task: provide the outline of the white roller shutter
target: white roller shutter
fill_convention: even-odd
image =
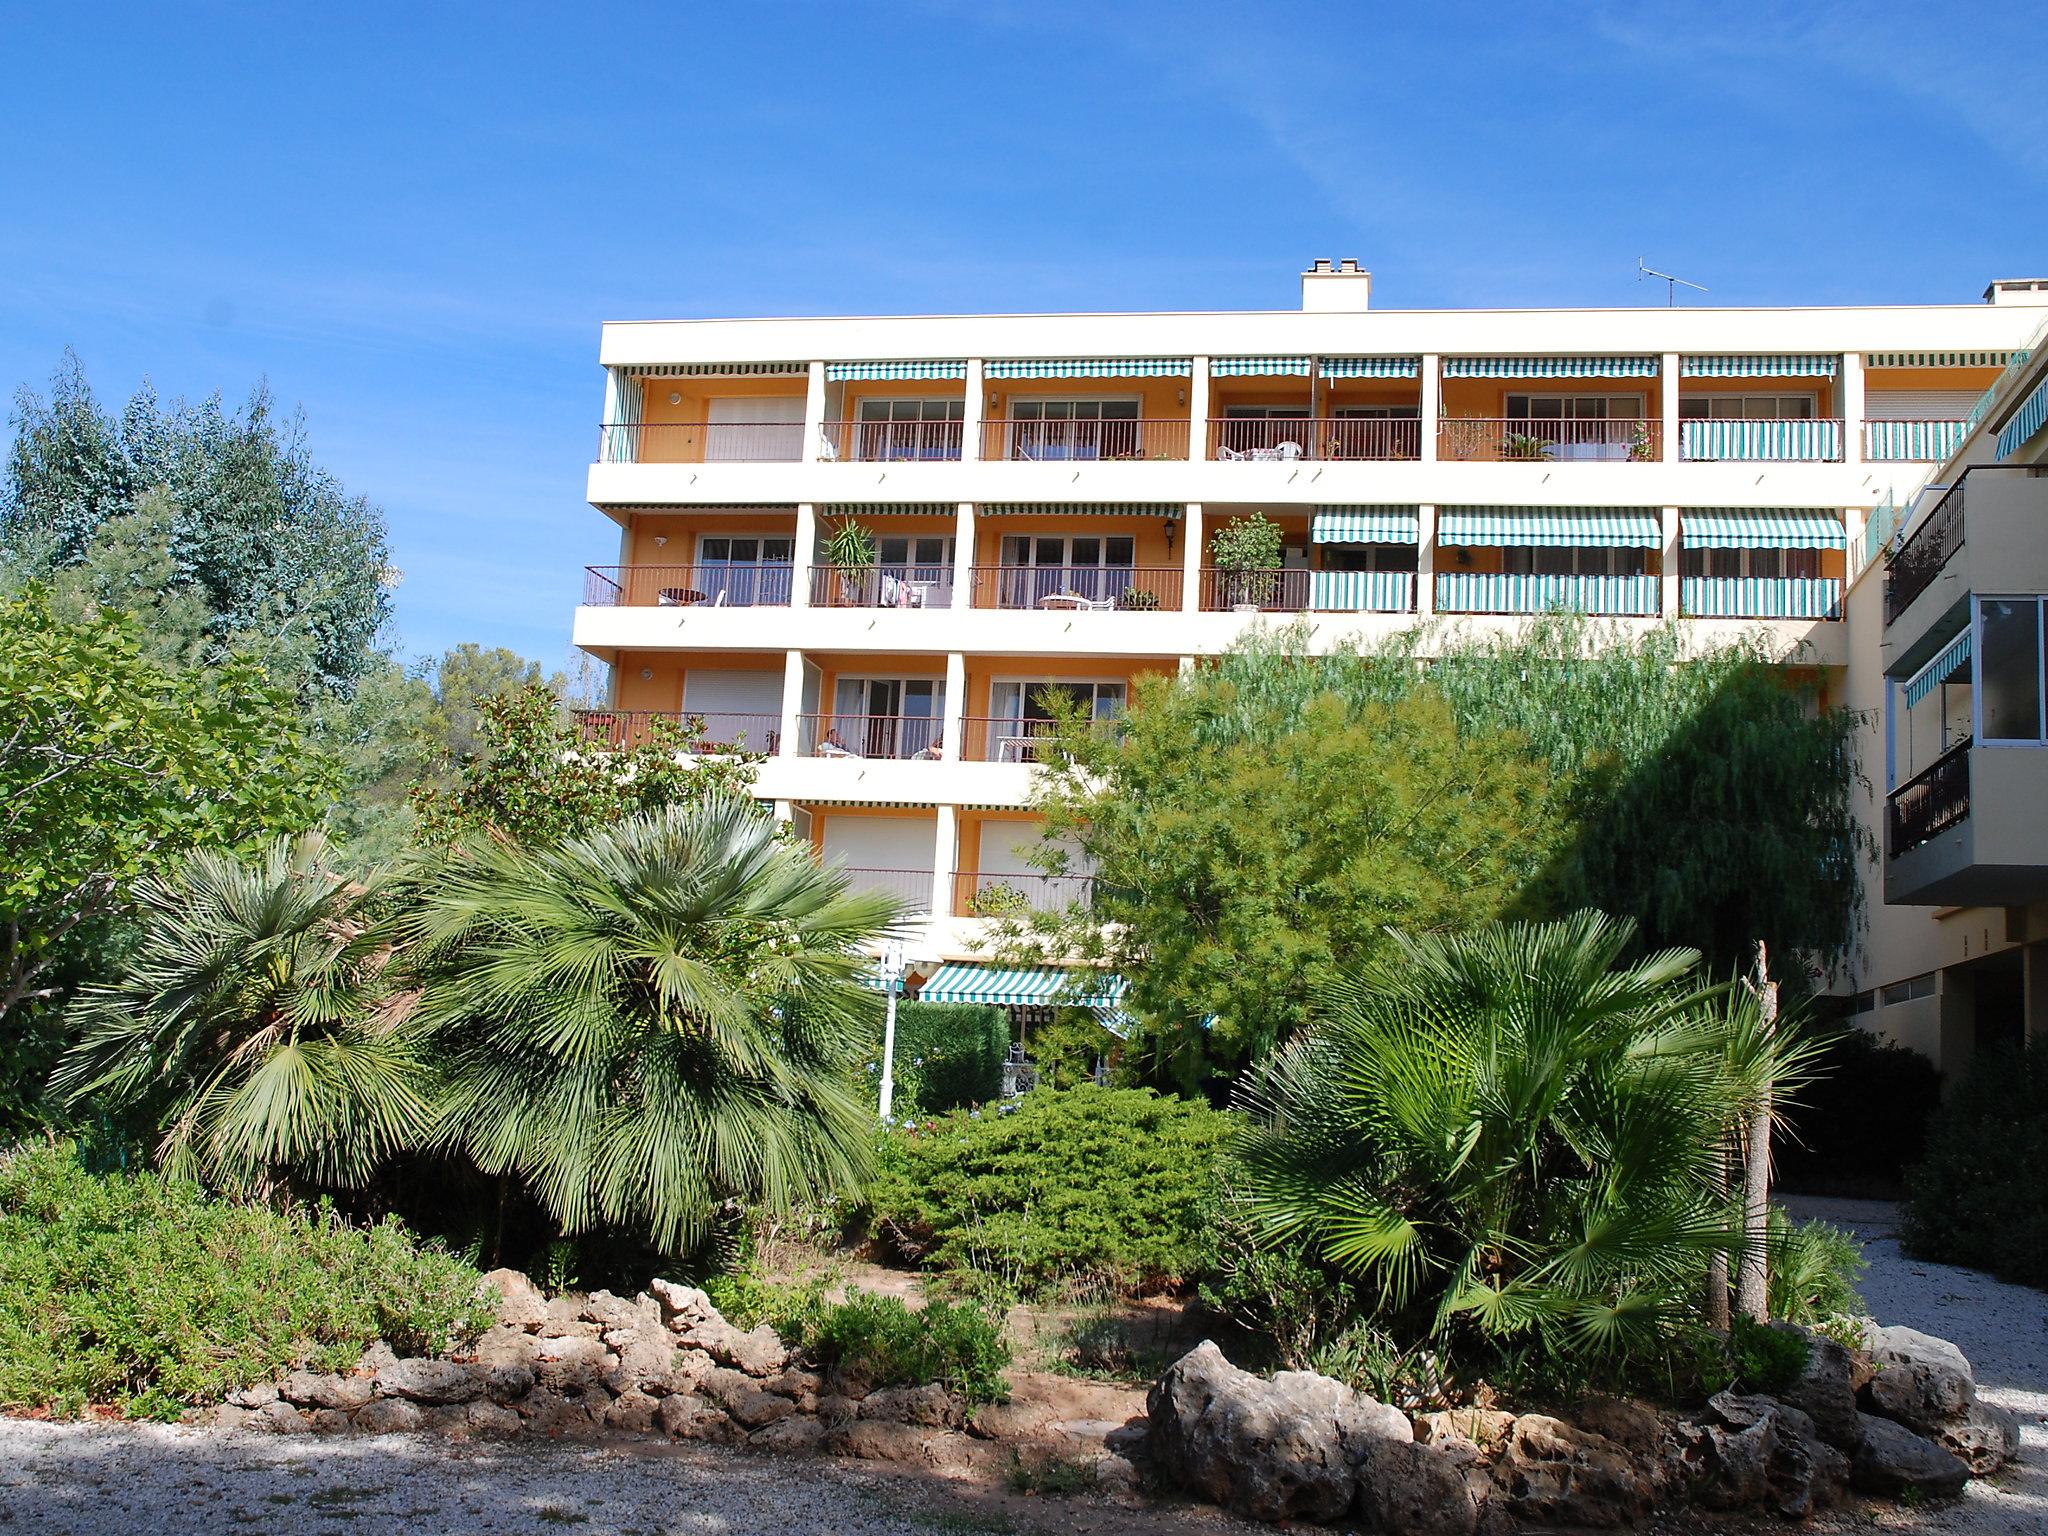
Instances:
[[[865,870],[930,870],[934,854],[936,829],[932,818],[827,815],[823,845],[826,863],[843,863],[846,867]]]
[[[723,426],[755,429],[729,432],[708,431],[705,457],[707,461],[792,461],[801,457],[805,399],[799,396],[723,397],[709,400],[707,422],[713,429]]]
[[[779,731],[783,677],[780,671],[691,670],[686,673],[683,694],[683,712],[704,717],[707,737],[715,741],[728,741],[744,730],[747,744],[753,750],[768,751],[767,733]]]
[[[1966,418],[1978,399],[1978,391],[1928,390],[1915,391],[1870,389],[1865,395],[1865,419],[1876,421],[1952,421]]]

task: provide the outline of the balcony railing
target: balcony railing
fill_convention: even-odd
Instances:
[[[1836,462],[1842,458],[1843,421],[1830,419],[1738,420],[1732,419],[1691,419],[1680,422],[1681,459],[1690,461],[1801,462]]]
[[[1184,419],[1143,419],[1013,420],[984,422],[983,453],[984,459],[1045,462],[1183,460],[1188,457],[1191,424]]]
[[[1209,567],[1200,571],[1200,604],[1203,611],[1224,611],[1301,612],[1309,606],[1313,572],[1303,569],[1231,570]]]
[[[585,606],[737,607],[790,605],[794,569],[788,562],[753,564],[640,565],[623,567],[586,567]]]
[[[1176,611],[1181,607],[1182,567],[1004,565],[973,567],[972,606],[977,608],[1034,609],[1053,611]]]
[[[807,757],[882,760],[936,760],[941,756],[942,720],[932,715],[886,715],[851,713],[819,713],[798,716],[798,754]]]
[[[1895,623],[1963,546],[1965,539],[1965,496],[1968,472],[1962,475],[1891,556],[1885,575],[1885,624]]]
[[[1661,584],[1658,576],[1561,575],[1440,572],[1436,576],[1436,609],[1445,613],[1516,615],[1566,610],[1597,616],[1656,616],[1660,610]]]
[[[1936,760],[1931,766],[1893,791],[1887,801],[1887,854],[1892,859],[1929,841],[1967,819],[1970,809],[1969,752],[1973,742],[1967,739]]]
[[[659,719],[700,731],[688,741],[689,750],[704,755],[742,752],[769,756],[780,750],[780,715],[757,713],[713,712],[690,715],[669,711],[590,709],[574,711],[573,720],[578,736],[583,742],[613,748],[637,747],[653,739],[652,723]]]
[[[955,878],[954,909],[957,916],[997,918],[1031,912],[1060,912],[1075,907],[1087,908],[1091,902],[1095,880],[1087,875],[1053,875],[1040,872],[1015,873],[961,872]]]
[[[845,867],[840,871],[847,879],[849,891],[858,894],[872,894],[888,896],[901,903],[910,916],[928,916],[932,911],[934,876],[933,870],[889,869]]]
[[[1420,423],[1417,419],[1300,417],[1211,418],[1206,425],[1209,458],[1226,462],[1287,462],[1296,460],[1343,461],[1415,460],[1420,457]]]
[[[1648,462],[1661,458],[1662,423],[1654,418],[1556,419],[1502,418],[1447,418],[1438,423],[1438,452],[1440,460],[1472,462]]]
[[[947,609],[953,604],[955,568],[950,564],[894,564],[852,568],[814,567],[811,572],[810,601],[816,607]]]
[[[597,460],[604,463],[791,462],[801,460],[804,428],[801,422],[771,423],[617,423],[601,425]]]
[[[1681,612],[1688,617],[1828,620],[1840,619],[1841,582],[1832,578],[1684,577],[1681,582]]]
[[[824,422],[822,430],[822,455],[825,459],[864,462],[940,462],[961,460],[965,424],[959,420],[909,421],[854,421]]]
[[[1863,425],[1865,459],[1872,462],[1943,462],[1958,448],[1967,435],[1969,425],[1961,420],[1866,420]]]
[[[1398,571],[1324,571],[1312,572],[1311,606],[1314,611],[1345,613],[1357,612],[1410,613],[1416,608],[1417,577],[1415,573]]]

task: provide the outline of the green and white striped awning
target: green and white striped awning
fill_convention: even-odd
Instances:
[[[1999,463],[2009,459],[2048,422],[2048,379],[2043,379],[1999,432],[1996,439],[1996,453]]]
[[[1415,378],[1419,375],[1420,357],[1402,357],[1351,357],[1327,358],[1320,359],[1320,374],[1325,379],[1350,378]]]
[[[978,511],[986,518],[1041,518],[1045,516],[1076,516],[1080,518],[1181,518],[1188,515],[1188,508],[1181,502],[990,502]]]
[[[1839,371],[1840,357],[1832,354],[1781,354],[1777,355],[1690,355],[1683,358],[1680,367],[1680,377],[1835,377]]]
[[[912,361],[828,362],[825,367],[825,378],[832,382],[883,380],[964,380],[967,366],[964,361],[919,360]]]
[[[1128,988],[1123,976],[1112,973],[1095,973],[1075,986],[1070,972],[1051,967],[1010,968],[951,962],[942,965],[919,991],[921,1002],[985,1003],[1000,1006],[1049,1006],[1064,1004],[1102,1009],[1114,1008]]]
[[[1967,626],[1940,653],[1905,684],[1904,697],[1908,708],[1915,706],[1938,686],[1969,664],[1972,653],[1972,632]]]
[[[1216,357],[1211,360],[1211,374],[1215,377],[1272,376],[1310,377],[1312,368],[1311,360],[1306,356],[1248,356],[1244,357]]]
[[[2014,355],[2011,351],[1955,351],[1951,352],[1876,352],[1865,355],[1865,367],[1872,368],[2005,367]]]
[[[632,376],[646,378],[721,377],[801,377],[809,373],[806,362],[786,362],[712,363],[696,363],[628,366],[625,371]]]
[[[864,502],[860,503],[835,503],[819,504],[817,511],[827,516],[879,516],[902,515],[955,517],[958,511],[958,503],[913,502],[893,503]]]
[[[1840,518],[1832,513],[1795,509],[1704,509],[1683,511],[1681,536],[1684,549],[1767,548],[1790,549],[1839,549],[1845,547],[1846,533]]]
[[[861,986],[884,993],[895,991],[900,994],[903,989],[900,975],[892,981],[885,978],[872,969],[863,969],[855,974],[853,979]]]
[[[1439,515],[1438,543],[1460,546],[1623,547],[1659,548],[1662,542],[1660,513],[1653,509],[1469,507],[1443,508]]]
[[[1054,359],[991,360],[984,365],[985,379],[1155,377],[1189,375],[1192,371],[1192,359],[1187,357],[1154,357],[1150,358]]]
[[[1447,357],[1442,365],[1446,378],[1625,378],[1654,377],[1659,373],[1660,359],[1656,356],[1545,356],[1497,357]]]
[[[1311,541],[1320,544],[1416,544],[1419,540],[1419,512],[1415,506],[1383,505],[1354,505],[1350,506],[1318,506],[1313,514]]]

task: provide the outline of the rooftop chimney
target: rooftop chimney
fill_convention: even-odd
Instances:
[[[1984,292],[1983,298],[1986,303],[1999,306],[2048,306],[2048,279],[2007,279],[1993,281]]]
[[[1372,274],[1360,268],[1355,259],[1345,259],[1335,262],[1319,259],[1302,274],[1302,311],[1316,313],[1360,313],[1368,310]]]

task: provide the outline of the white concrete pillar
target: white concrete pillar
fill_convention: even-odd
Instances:
[[[966,700],[966,672],[963,652],[947,653],[941,723],[941,761],[962,761],[964,742],[962,737]]]
[[[1666,463],[1678,463],[1680,455],[1679,397],[1681,374],[1681,353],[1667,352],[1662,355],[1660,374],[1660,424],[1661,460]]]
[[[786,828],[794,821],[794,807],[793,802],[787,799],[778,799],[773,802],[773,815],[775,820]]]
[[[1418,506],[1418,532],[1416,594],[1416,614],[1422,618],[1432,618],[1435,613],[1435,575],[1437,548],[1438,507],[1432,503]]]
[[[803,463],[818,462],[823,458],[825,404],[826,396],[825,366],[822,361],[812,360],[808,366],[804,419]]]
[[[802,651],[793,649],[786,652],[781,709],[781,730],[778,757],[799,756],[800,715],[804,689],[804,660]]]
[[[973,607],[974,567],[976,562],[977,524],[976,504],[971,502],[958,503],[956,522],[956,544],[952,607],[956,609],[967,609]]]
[[[933,859],[932,913],[935,919],[943,920],[953,915],[958,856],[957,808],[949,803],[936,806],[936,821]]]
[[[790,607],[807,608],[810,604],[813,566],[817,542],[817,516],[815,503],[797,503],[796,511]]]
[[[1660,614],[1667,620],[1679,617],[1681,602],[1681,520],[1679,508],[1668,506],[1661,509],[1662,564]]]
[[[1188,458],[1193,462],[1209,459],[1209,424],[1211,388],[1210,358],[1206,356],[1192,357],[1189,393],[1190,441]]]
[[[1441,358],[1439,354],[1423,354],[1419,361],[1419,420],[1420,458],[1422,463],[1435,463],[1438,459],[1439,415],[1441,383]]]
[[[1183,541],[1183,585],[1181,609],[1184,613],[1201,612],[1202,601],[1203,555],[1205,541],[1203,503],[1188,503],[1185,508],[1182,533]]]
[[[1862,353],[1844,353],[1841,360],[1841,377],[1840,404],[1843,417],[1843,463],[1848,466],[1860,465],[1864,460],[1863,428],[1866,409],[1865,378]]]
[[[970,358],[965,361],[964,402],[961,453],[962,462],[976,462],[982,459],[985,407],[984,361],[978,358]]]

